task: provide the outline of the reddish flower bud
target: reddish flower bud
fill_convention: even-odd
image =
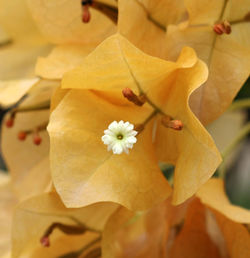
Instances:
[[[141,106],[146,102],[146,98],[145,95],[143,95],[137,96],[130,88],[126,88],[122,90],[122,92],[123,96],[129,100],[129,101],[134,103],[136,105]]]
[[[183,129],[183,123],[179,120],[172,120],[168,117],[163,117],[162,119],[162,123],[165,127],[170,128],[175,130],[179,130],[178,131]]]
[[[36,145],[40,145],[42,141],[42,138],[37,134],[36,134],[33,139],[33,143]]]
[[[224,29],[222,24],[215,24],[213,28],[214,32],[219,35],[222,35],[224,33]]]
[[[40,243],[45,247],[49,247],[50,245],[49,237],[45,236],[40,239]]]
[[[8,119],[5,124],[7,125],[5,126],[9,128],[13,127],[14,123],[14,117],[13,119],[12,117]]]
[[[26,139],[27,133],[23,131],[20,131],[18,134],[18,138],[20,141],[24,141]]]
[[[224,31],[226,34],[230,34],[231,32],[231,26],[229,22],[228,21],[224,21],[223,23],[224,29]]]
[[[84,5],[83,7],[82,20],[83,23],[88,23],[90,21],[91,17],[90,11],[89,10],[89,6],[88,5]]]
[[[183,123],[179,120],[170,120],[168,124],[169,126],[169,128],[171,128],[175,130],[182,130],[183,128]]]
[[[229,22],[225,20],[224,22],[217,24],[214,25],[213,29],[216,34],[221,35],[224,33],[229,34],[231,33],[231,26]]]

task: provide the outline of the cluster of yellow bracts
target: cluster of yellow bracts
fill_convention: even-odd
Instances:
[[[10,175],[0,173],[0,256],[43,258],[47,257],[168,258],[246,258],[250,257],[250,238],[249,233],[250,211],[231,204],[226,195],[222,178],[211,178],[221,162],[221,156],[214,141],[205,127],[224,113],[249,75],[250,59],[250,45],[249,0],[238,1],[234,0],[99,0],[88,1],[52,0],[0,0],[0,104],[2,108],[10,108],[2,123],[1,149]],[[128,153],[116,155],[108,151],[102,140],[103,133],[113,121],[129,121],[137,131],[136,142]],[[173,179],[169,183],[159,167],[160,163],[175,165]]]

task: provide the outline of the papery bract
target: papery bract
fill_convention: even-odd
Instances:
[[[205,124],[214,120],[223,113],[230,104],[240,88],[248,78],[250,70],[250,51],[249,47],[250,43],[250,22],[243,19],[250,10],[249,8],[250,2],[249,0],[238,1],[234,0],[226,1],[222,0],[216,1],[205,1],[187,0],[185,1],[189,14],[189,20],[177,26],[169,26],[166,39],[168,59],[175,60],[183,46],[189,46],[194,48],[201,59],[207,63],[209,71],[209,77],[207,82],[192,95],[190,104],[192,109],[198,118]],[[212,30],[215,23],[224,21],[225,20],[231,23],[232,31],[230,34],[218,35]]]
[[[90,54],[79,67],[65,74],[62,84],[62,89],[72,89],[61,102],[52,114],[50,123],[48,128],[51,140],[51,152],[52,174],[56,189],[68,207],[78,207],[100,201],[115,201],[131,209],[146,209],[166,198],[170,194],[170,190],[157,165],[158,160],[176,164],[173,202],[180,203],[190,197],[213,173],[220,161],[220,157],[211,138],[190,110],[188,105],[189,95],[206,80],[207,74],[206,66],[197,58],[193,50],[187,47],[183,50],[177,62],[168,62],[154,57],[148,56],[132,45],[124,38],[118,34],[107,39]],[[140,134],[137,142],[128,157],[123,155],[116,157],[110,155],[101,141],[102,133],[111,122],[123,120],[135,124],[142,124],[155,110],[147,104],[139,108],[122,97],[122,91],[125,87],[129,87],[136,93],[144,93],[152,105],[160,111]],[[181,120],[184,125],[183,130],[179,132],[164,127],[160,122],[162,114]],[[102,91],[89,93],[87,89]],[[152,131],[153,126],[157,128],[156,133]],[[89,196],[84,200],[82,196]]]
[[[64,207],[59,197],[55,192],[48,193],[36,196],[21,203],[17,208],[14,217],[12,232],[12,243],[13,247],[12,252],[12,257],[19,257],[23,254],[29,254],[29,257],[56,257],[73,251],[77,251],[100,235],[99,231],[101,232],[108,218],[116,209],[117,205],[110,203],[101,203],[93,205],[80,209],[68,209]],[[49,248],[42,247],[40,241],[39,241],[48,227],[54,223],[62,223],[62,224],[79,226],[82,225],[93,230],[87,231],[81,235],[66,235],[61,232],[56,231],[51,235],[50,246]]]

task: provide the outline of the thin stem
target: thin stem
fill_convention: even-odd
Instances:
[[[146,117],[148,118],[141,124],[144,126],[155,116],[157,115],[159,111],[158,110],[154,110],[149,116],[150,117]]]
[[[239,109],[250,108],[250,98],[246,99],[240,100],[238,100],[232,103],[233,104],[229,107],[228,111],[234,111]]]
[[[105,15],[116,24],[117,24],[118,18],[118,11],[117,7],[112,6],[104,3],[98,2],[97,1],[93,3],[90,7],[97,10],[98,11],[99,11]]]
[[[241,130],[237,136],[235,138],[225,149],[222,153],[223,162],[222,163],[218,169],[218,173],[220,178],[224,178],[226,171],[226,167],[225,160],[232,152],[236,147],[250,132],[250,122],[248,122]]]
[[[117,23],[118,17],[118,11],[117,7],[112,6],[101,2],[95,1],[93,5],[91,7],[96,9],[100,11],[106,15],[108,17],[115,23]],[[136,2],[141,6],[147,15],[148,20],[150,21],[160,29],[164,31],[166,31],[166,27],[153,18],[150,14],[146,8],[142,3],[137,0]],[[117,2],[119,1],[115,0],[113,1]]]
[[[231,144],[228,145],[222,153],[222,157],[225,158],[229,155],[242,140],[250,133],[250,122],[248,122],[241,130],[239,133],[231,143]]]
[[[102,240],[100,239],[103,237],[100,236],[98,237],[97,238],[93,240],[78,251],[77,253],[80,255],[90,248],[92,246]]]
[[[7,40],[0,42],[0,47],[4,47],[9,45],[12,44],[13,41],[11,39],[7,39]]]
[[[212,58],[213,54],[213,50],[215,46],[217,37],[217,35],[215,32],[214,35],[211,48],[208,59],[208,65],[210,69],[210,65]],[[224,3],[220,13],[220,15],[218,19],[218,21],[221,21],[222,17],[223,19],[224,12],[226,8],[228,1],[229,0],[224,0]]]
[[[80,250],[67,253],[63,255],[58,256],[58,258],[75,258],[82,257],[82,254],[86,251],[92,246],[101,240],[101,236],[99,236],[99,237],[95,239],[80,249]]]
[[[154,19],[150,14],[146,8],[142,3],[137,0],[136,2],[142,7],[147,15],[148,20],[150,21],[160,29],[164,31],[166,31],[166,27]]]
[[[49,100],[41,103],[39,103],[35,105],[25,106],[12,109],[11,113],[13,114],[15,113],[28,112],[42,110],[50,109],[50,102]]]
[[[228,2],[228,0],[224,0],[223,6],[219,17],[219,22],[223,17],[224,13]]]

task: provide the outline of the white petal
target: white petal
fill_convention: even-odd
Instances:
[[[126,140],[126,142],[130,143],[134,143],[133,144],[137,142],[137,139],[135,137],[131,136],[132,137],[128,137]]]
[[[103,137],[102,135],[102,141],[105,143],[103,144],[107,144],[106,145],[111,143],[113,140],[113,138],[112,137],[108,135],[104,135]]]
[[[119,144],[115,144],[112,149],[114,154],[121,154],[123,151],[123,149],[121,145]]]
[[[133,124],[129,124],[129,127],[128,125],[127,130],[131,131],[132,130],[134,129],[134,125]]]
[[[108,127],[108,129],[112,131],[116,129],[118,125],[117,121],[113,121]]]
[[[134,131],[129,132],[129,134],[127,135],[131,136],[135,136],[139,133],[138,132],[133,130]]]

